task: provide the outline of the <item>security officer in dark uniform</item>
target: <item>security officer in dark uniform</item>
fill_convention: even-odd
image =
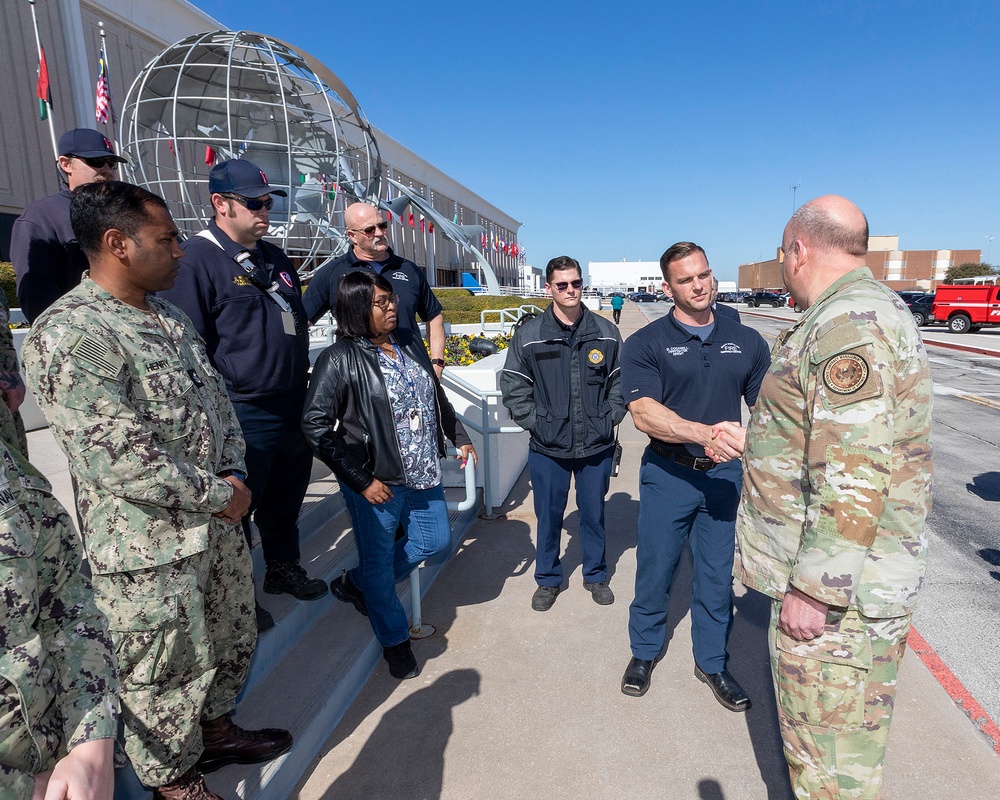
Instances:
[[[349,205],[344,213],[347,235],[353,246],[346,253],[317,272],[307,287],[303,300],[306,312],[311,323],[335,308],[340,279],[349,272],[357,270],[372,270],[390,281],[399,300],[397,305],[398,327],[418,333],[417,314],[427,325],[427,338],[431,359],[436,375],[440,378],[444,368],[445,337],[441,304],[433,293],[424,273],[414,262],[396,255],[389,246],[386,234],[388,224],[377,208],[361,202]]]
[[[605,554],[604,500],[608,489],[616,441],[615,428],[624,417],[625,409],[619,386],[621,338],[615,325],[588,310],[582,303],[582,281],[579,263],[566,255],[552,259],[546,267],[546,288],[554,301],[541,315],[529,320],[513,334],[500,382],[504,402],[515,422],[531,433],[528,458],[537,524],[535,579],[538,585],[532,598],[533,611],[550,610],[562,588],[563,573],[559,558],[561,533],[571,477],[575,479],[581,544],[584,587],[599,605],[610,605],[615,598],[608,584]]]
[[[251,513],[259,531],[266,566],[264,592],[290,594],[301,600],[314,600],[327,593],[325,581],[309,578],[300,564],[298,516],[310,480],[312,453],[300,430],[309,367],[307,322],[297,272],[282,249],[263,240],[268,228],[272,195],[287,196],[284,191],[270,188],[263,172],[248,160],[229,160],[213,166],[208,180],[215,217],[206,230],[185,242],[181,271],[172,289],[161,294],[187,313],[206,342],[209,358],[223,377],[246,440],[247,485],[252,494]],[[258,603],[258,628],[263,631],[273,626],[273,619]],[[250,514],[242,522],[249,542]]]
[[[32,203],[14,223],[11,234],[11,260],[15,269],[18,301],[28,321],[32,322],[57,299],[80,283],[83,272],[88,268],[87,258],[79,247],[70,223],[70,193],[79,186],[115,179],[117,164],[127,160],[116,154],[110,140],[98,131],[90,129],[73,129],[60,136],[58,164],[67,186],[57,193]]]
[[[733,711],[748,710],[751,700],[727,670],[727,640],[732,618],[732,579],[736,513],[740,495],[743,440],[740,400],[752,407],[770,363],[768,348],[759,333],[711,310],[712,274],[703,249],[692,242],[679,242],[668,249],[660,259],[664,290],[676,301],[670,313],[632,335],[623,345],[621,390],[637,429],[652,438],[641,462],[635,597],[630,607],[629,635],[633,655],[620,686],[626,695],[641,696],[648,690],[652,668],[664,645],[670,586],[686,539],[690,537],[693,561],[692,635],[696,677],[709,684],[721,704]]]

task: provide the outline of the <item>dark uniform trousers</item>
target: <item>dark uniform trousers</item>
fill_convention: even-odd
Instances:
[[[735,545],[735,522],[742,481],[741,462],[735,461],[719,464],[706,471],[698,471],[662,457],[647,449],[641,465],[635,598],[630,607],[629,635],[633,656],[649,661],[658,658],[665,641],[670,586],[686,540],[689,536],[693,559],[692,638],[695,663],[708,675],[726,669],[728,635],[732,620],[732,574]]]
[[[579,510],[583,576],[585,583],[596,583],[608,580],[605,552],[604,499],[609,487],[613,450],[612,445],[608,449],[584,458],[559,458],[529,450],[528,462],[537,524],[537,545],[535,579],[539,586],[560,586],[564,577],[560,559],[560,537],[571,478],[575,476],[577,506]]]
[[[252,494],[250,513],[244,518],[243,527],[249,544],[251,515],[260,533],[262,550],[266,563],[285,562],[300,562],[298,515],[310,481],[313,454],[301,431],[301,420],[306,390],[302,389],[277,398],[248,402],[234,401],[233,406],[246,442],[247,485]]]

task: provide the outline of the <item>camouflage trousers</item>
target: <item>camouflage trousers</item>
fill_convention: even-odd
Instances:
[[[898,668],[904,654],[911,616],[881,619],[867,618],[855,611],[830,611],[825,631],[816,639],[799,642],[776,628],[782,602],[776,599],[772,604],[769,643],[780,728],[795,798],[870,800],[882,799],[883,763],[892,715]]]
[[[250,554],[240,528],[212,519],[208,551],[143,571],[94,575],[93,582],[98,608],[107,616],[119,667],[121,708],[126,753],[139,779],[150,788],[170,783],[195,764],[203,749],[200,722],[232,712],[246,677],[257,636]]]

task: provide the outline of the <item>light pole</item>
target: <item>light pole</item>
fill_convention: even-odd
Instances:
[[[793,195],[792,206],[792,213],[794,214],[796,207],[796,193],[797,189],[801,184],[801,182],[797,182],[799,183],[791,184],[790,186]]]
[[[986,262],[984,263],[990,264],[990,252],[992,240],[995,238],[993,235],[987,235],[986,238],[988,242]]]

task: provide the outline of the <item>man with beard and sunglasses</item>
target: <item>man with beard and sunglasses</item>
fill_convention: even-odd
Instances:
[[[419,333],[417,315],[425,322],[431,361],[436,375],[440,378],[444,368],[445,339],[442,306],[431,290],[424,271],[413,262],[395,254],[389,245],[386,233],[388,224],[378,208],[359,202],[349,205],[343,214],[348,237],[352,246],[345,254],[317,272],[307,287],[303,300],[308,319],[313,322],[336,307],[337,291],[341,278],[349,272],[357,270],[370,270],[387,279],[400,299],[397,309],[399,327]]]
[[[313,454],[300,428],[309,368],[307,318],[302,305],[300,283],[294,267],[282,249],[265,241],[274,194],[284,198],[287,192],[271,187],[260,168],[248,160],[230,160],[214,165],[208,180],[214,216],[207,229],[185,242],[182,269],[173,287],[162,295],[187,313],[206,342],[209,357],[224,379],[246,441],[246,483],[253,496],[250,513],[242,522],[249,543],[251,515],[258,529],[266,567],[263,588],[269,594],[287,593],[301,600],[314,600],[327,594],[325,581],[310,578],[300,564],[298,517],[310,479]],[[273,618],[257,603],[258,631],[273,627]]]
[[[609,605],[615,601],[608,582],[605,548],[604,504],[616,449],[616,427],[626,413],[619,386],[621,338],[614,323],[589,311],[582,303],[582,277],[579,263],[566,255],[551,259],[546,268],[546,289],[554,302],[540,315],[530,319],[517,329],[510,343],[500,382],[504,403],[515,422],[530,433],[528,464],[530,472],[537,525],[535,580],[538,585],[530,602],[534,611],[549,611],[562,589],[563,573],[560,561],[560,541],[571,476],[575,478],[577,504],[580,514],[583,584],[598,605]]]

